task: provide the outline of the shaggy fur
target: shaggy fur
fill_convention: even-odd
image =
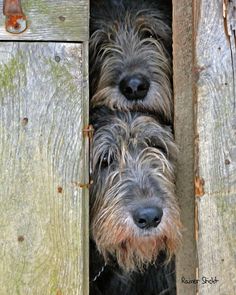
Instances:
[[[146,1],[128,0],[97,0],[91,2],[91,24],[90,51],[90,82],[91,104],[92,107],[105,105],[110,108],[125,111],[129,110],[133,111],[148,112],[158,115],[158,119],[171,124],[173,111],[171,76],[172,76],[171,53],[171,1],[167,0]],[[125,78],[140,75],[151,84],[145,97],[141,99],[129,99],[120,91],[120,85]]]
[[[175,196],[174,173],[174,162],[176,155],[176,147],[173,141],[171,130],[167,127],[163,127],[154,117],[138,113],[132,113],[114,112],[104,107],[92,111],[92,122],[95,128],[95,132],[92,150],[93,184],[90,191],[90,222],[91,238],[94,242],[96,251],[90,251],[94,262],[94,255],[101,255],[102,264],[116,265],[115,270],[119,269],[123,276],[127,278],[129,274],[138,272],[140,277],[142,272],[147,273],[147,269],[150,269],[150,265],[154,265],[160,256],[168,263],[179,245],[181,237],[181,227],[179,209]],[[141,206],[157,206],[164,211],[159,226],[146,229],[141,229],[135,224],[132,213]],[[136,293],[132,292],[124,293],[123,287],[131,284],[118,278],[114,281],[119,281],[116,291],[104,292],[100,294],[159,294],[157,293]],[[164,268],[158,263],[152,267],[152,272],[165,273]],[[90,273],[95,274],[100,269],[92,264]],[[135,286],[132,275],[131,281]],[[108,288],[109,283],[104,288]]]
[[[101,272],[99,277],[94,282],[94,279],[103,267],[105,265],[101,255],[97,251],[96,247],[91,241],[90,269],[90,295],[161,295],[176,295],[175,276],[174,260],[172,260],[167,264],[164,263],[165,256],[164,253],[160,253],[155,264],[150,265],[142,272],[123,273],[119,266],[114,262],[105,266],[103,272]]]

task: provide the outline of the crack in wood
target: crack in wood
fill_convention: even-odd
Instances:
[[[234,106],[234,112],[236,109],[236,92],[235,75],[235,71],[236,65],[235,65],[236,45],[236,0],[223,0],[223,12],[224,26],[226,37],[229,43],[231,54],[231,62],[233,78],[233,86]]]

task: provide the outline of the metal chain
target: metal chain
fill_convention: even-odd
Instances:
[[[106,265],[105,263],[104,265],[100,270],[98,273],[92,280],[94,282],[99,278],[105,269]]]

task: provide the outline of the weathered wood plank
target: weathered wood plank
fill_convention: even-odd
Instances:
[[[87,44],[28,43],[1,42],[0,47],[0,204],[0,226],[1,230],[0,243],[0,295],[30,294],[41,295],[77,295],[88,294],[88,263],[86,254],[88,242],[88,191],[79,187],[79,183],[88,182],[88,144],[82,133],[83,126],[88,123],[87,70]]]
[[[192,5],[191,1],[185,0],[173,0],[173,74],[174,88],[175,110],[175,136],[179,149],[177,168],[177,193],[181,209],[181,218],[184,226],[183,237],[183,243],[176,257],[176,275],[177,293],[180,295],[187,295],[196,294],[196,285],[187,283],[188,280],[195,279],[197,263],[196,258],[196,250],[194,234],[194,209],[195,205],[194,192],[194,147],[193,108],[192,65],[193,61],[192,40]]]
[[[39,0],[35,1],[31,0],[23,0],[21,1],[24,12],[27,17],[28,29],[19,35],[7,33],[5,29],[5,16],[0,17],[0,40],[38,40],[47,41],[45,40],[54,41],[84,41],[88,40],[89,34],[89,23],[88,25],[89,17],[89,0]],[[0,0],[0,12],[3,12],[3,0]]]
[[[81,210],[82,215],[83,227],[84,228],[83,233],[82,241],[83,243],[82,247],[83,251],[83,271],[82,275],[83,285],[83,295],[89,295],[89,229],[89,200],[88,202],[89,196],[89,191],[88,193],[89,186],[84,190],[83,195],[82,212]],[[83,59],[83,93],[83,100],[82,98],[83,103],[82,108],[84,111],[84,115],[82,116],[83,122],[83,126],[88,126],[89,122],[89,70],[88,66],[89,62],[89,42],[83,42],[83,49],[82,53]],[[84,163],[83,168],[83,183],[88,184],[90,180],[90,175],[89,166],[90,158],[89,160],[90,155],[89,150],[89,142],[85,141],[85,143],[83,146],[85,149],[83,153],[83,159]]]
[[[195,18],[195,69],[198,74],[198,79],[196,83],[197,105],[197,115],[196,128],[198,139],[196,175],[200,180],[201,188],[198,193],[197,202],[198,208],[197,212],[198,224],[198,244],[197,242],[199,265],[199,294],[204,295],[219,294],[223,295],[236,294],[236,222],[236,94],[235,81],[236,67],[235,32],[235,15],[236,1],[213,1],[204,0],[195,2],[194,12]],[[202,282],[203,277],[218,279],[212,284]]]

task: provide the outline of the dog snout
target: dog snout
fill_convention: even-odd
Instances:
[[[150,87],[150,83],[148,79],[148,78],[141,74],[135,74],[133,75],[129,75],[124,77],[121,81],[119,85],[120,90],[123,95],[129,100],[140,100],[144,99],[148,92]]]
[[[161,208],[157,207],[143,207],[136,209],[133,213],[133,219],[135,223],[139,228],[144,229],[153,228],[157,227],[160,223],[163,215],[163,211]]]

